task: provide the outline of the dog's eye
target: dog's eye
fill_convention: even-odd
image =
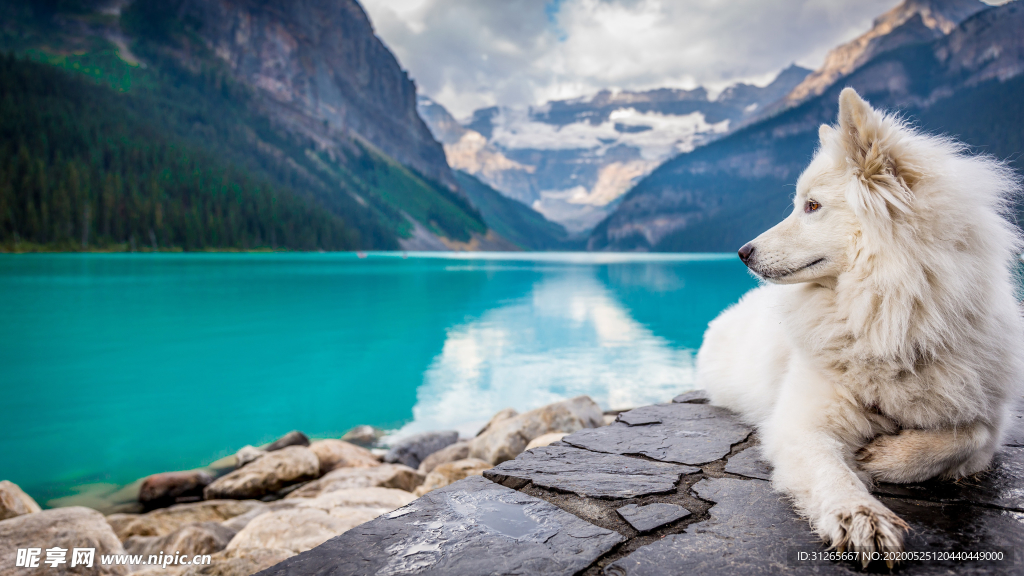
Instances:
[[[812,200],[808,200],[805,204],[804,209],[805,213],[810,213],[818,211],[821,207],[821,204],[816,201]]]

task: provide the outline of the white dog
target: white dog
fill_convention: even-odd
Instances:
[[[907,525],[869,493],[873,481],[908,483],[934,478],[960,478],[985,470],[999,445],[1011,401],[1024,377],[1024,327],[1012,269],[1023,246],[1017,229],[1005,218],[1019,185],[1010,169],[988,157],[970,156],[963,146],[949,139],[922,134],[896,118],[874,110],[849,87],[841,93],[838,127],[820,126],[820,148],[797,183],[793,214],[740,249],[741,260],[767,284],[752,291],[710,324],[698,357],[698,384],[708,391],[712,403],[734,410],[760,430],[764,454],[774,466],[773,486],[790,496],[820,537],[839,550],[900,551]]]

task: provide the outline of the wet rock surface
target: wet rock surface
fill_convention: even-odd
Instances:
[[[620,414],[617,422],[601,428],[582,430],[562,439],[564,443],[591,451],[618,454],[639,454],[660,461],[694,465],[705,464],[722,458],[729,453],[733,445],[746,439],[751,434],[752,429],[739,423],[723,409],[707,405],[686,403],[673,403],[643,407]]]
[[[802,573],[787,563],[787,547],[800,546],[816,549],[817,539],[810,531],[806,522],[795,515],[787,501],[772,490],[767,482],[726,478],[703,479],[693,487],[699,497],[716,503],[710,510],[710,519],[688,526],[684,534],[670,535],[652,544],[639,548],[631,554],[613,563],[603,572],[608,575],[719,574],[759,574]],[[821,572],[809,571],[804,573],[840,574],[851,572],[843,566],[829,565]]]
[[[549,446],[532,449],[487,471],[430,492],[407,505],[350,530],[261,573],[266,575],[331,574],[578,574],[584,576],[689,574],[788,574],[845,575],[865,573],[852,563],[800,560],[797,552],[823,552],[827,548],[767,481],[771,469],[760,458],[756,435],[728,412],[703,403],[701,394],[686,394],[671,404],[644,407],[617,415],[617,421],[606,427],[580,430]],[[1024,419],[1017,418],[991,470],[970,479],[903,486],[881,485],[875,490],[884,503],[911,526],[906,550],[931,553],[996,550],[1013,555],[1013,562],[905,561],[894,572],[907,575],[1024,574],[1024,447],[1012,443],[1024,434]],[[874,563],[867,573],[890,573],[884,564]],[[491,432],[509,423],[514,417],[493,423]]]
[[[619,534],[590,524],[544,501],[493,483],[480,477],[472,477],[432,492],[409,505],[357,527],[309,552],[294,557],[261,573],[265,575],[320,574],[342,575],[401,574],[438,575],[503,574],[572,575],[582,570],[624,539]]]
[[[674,491],[682,475],[698,472],[698,468],[609,454],[597,453],[569,446],[548,446],[530,450],[514,460],[505,462],[490,470],[484,472],[484,477],[517,490],[531,481],[535,485],[592,497],[622,499],[645,495]]]

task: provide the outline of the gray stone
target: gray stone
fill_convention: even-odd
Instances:
[[[404,507],[359,526],[310,550],[259,573],[263,576],[318,575],[415,574],[423,576],[495,574],[572,575],[578,573],[623,540],[619,534],[590,524],[546,502],[474,476],[434,491]]]
[[[729,457],[724,470],[729,473],[759,479],[766,480],[770,479],[771,468],[769,464],[761,459],[760,451],[755,445],[747,448],[735,455]]]
[[[698,468],[617,455],[593,452],[572,447],[552,445],[531,450],[484,473],[486,478],[515,489],[521,488],[529,482],[539,486],[591,497],[621,499],[675,491],[681,475],[699,472]]]
[[[276,451],[291,446],[301,446],[306,447],[310,445],[310,440],[305,434],[300,431],[295,430],[288,433],[271,443],[262,447],[262,449],[268,452]]]
[[[685,533],[670,535],[638,549],[605,568],[605,575],[660,576],[667,574],[726,574],[747,575],[790,574],[852,574],[845,566],[829,565],[804,570],[787,564],[787,547],[816,547],[820,544],[806,522],[796,515],[787,501],[772,490],[766,481],[719,478],[702,480],[693,486],[700,498],[717,502],[710,510],[710,519],[686,527]]]
[[[1004,446],[996,455],[990,470],[974,476],[956,481],[932,480],[923,483],[903,485],[895,484],[878,484],[875,488],[875,492],[880,494],[938,502],[976,503],[1010,509],[1024,512],[1024,447]]]
[[[925,563],[909,562],[899,572],[907,576],[969,575],[1024,574],[1024,513],[993,509],[965,504],[944,504],[882,497],[880,501],[911,526],[905,541],[905,549],[918,552],[983,551],[1002,547],[1011,555],[1016,554],[1015,564],[986,562],[966,562],[934,561]]]
[[[773,491],[768,483],[758,480],[720,479],[703,479],[692,487],[700,498],[714,502],[708,520],[688,526],[684,533],[668,536],[638,549],[604,569],[607,576],[681,574],[766,575],[771,574],[836,574],[851,575],[861,573],[853,563],[797,562],[793,556],[797,550],[822,551],[824,547],[805,521],[797,516],[786,499]],[[905,550],[917,552],[977,551],[1002,548],[1014,554],[1024,546],[1024,513],[956,503],[939,503],[883,497],[881,502],[911,525],[905,541]],[[909,576],[922,576],[958,574],[1021,574],[1020,565],[971,562],[960,564],[942,561],[912,562],[901,564],[900,573]]]
[[[741,424],[726,410],[708,405],[681,403],[675,403],[643,407],[630,411],[635,420],[657,418],[661,422],[640,426],[632,426],[619,422],[601,428],[581,430],[564,438],[561,442],[589,450],[617,454],[641,454],[657,460],[684,464],[699,465],[717,460],[728,454],[733,445],[747,438],[753,430]]]
[[[646,532],[675,521],[690,516],[691,512],[682,506],[668,503],[654,503],[641,506],[632,504],[616,509],[617,513],[633,527],[640,532]]]
[[[674,403],[689,403],[704,404],[709,402],[709,398],[704,390],[698,389],[678,395],[671,401]]]
[[[399,463],[414,469],[418,468],[422,461],[435,452],[457,442],[458,438],[458,431],[439,431],[422,433],[404,439],[393,445],[384,457],[384,461],[388,463]]]
[[[652,414],[648,411],[640,409],[621,413],[616,417],[615,422],[622,422],[629,426],[638,426],[662,423],[662,419],[658,416]]]

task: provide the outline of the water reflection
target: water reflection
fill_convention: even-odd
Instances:
[[[600,277],[596,267],[570,267],[547,271],[525,297],[506,302],[474,320],[449,328],[443,348],[426,371],[413,410],[413,421],[401,429],[397,436],[435,429],[457,429],[464,435],[473,435],[493,413],[510,406],[522,411],[586,393],[604,408],[618,409],[665,401],[693,387],[693,348],[678,347],[635,320]],[[656,266],[641,266],[639,277],[621,269],[615,273],[618,278],[660,291],[680,290],[683,278]]]

